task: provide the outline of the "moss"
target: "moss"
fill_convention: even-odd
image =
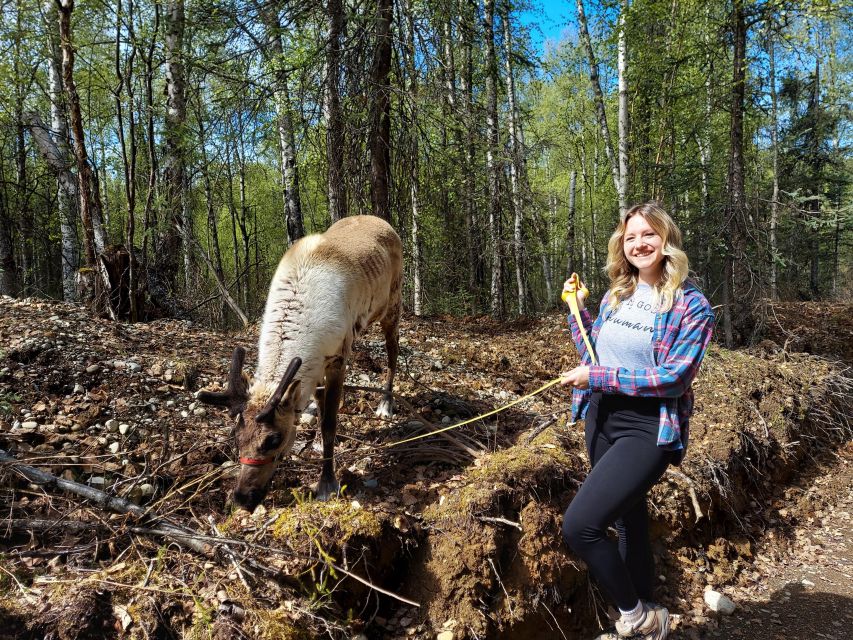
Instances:
[[[254,612],[257,622],[254,630],[257,634],[255,637],[265,640],[309,640],[315,636],[303,628],[301,629],[294,625],[291,614],[283,607],[273,610],[258,610]]]
[[[328,502],[314,501],[299,501],[295,506],[281,510],[272,528],[274,539],[281,541],[289,540],[301,534],[311,537],[316,533],[322,535],[333,533],[337,544],[344,544],[353,537],[377,538],[381,534],[382,524],[376,514],[356,506],[345,500],[333,500]]]

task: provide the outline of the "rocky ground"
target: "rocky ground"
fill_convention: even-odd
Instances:
[[[439,637],[592,638],[603,619],[603,605],[583,567],[567,554],[558,536],[561,514],[586,472],[581,431],[566,422],[567,396],[554,387],[486,421],[393,448],[389,444],[490,410],[532,392],[577,361],[558,315],[500,325],[483,318],[404,320],[399,383],[399,412],[385,424],[372,417],[385,354],[378,333],[371,332],[357,345],[345,400],[337,462],[345,498],[317,504],[306,491],[320,473],[314,423],[306,414],[292,458],[282,465],[269,498],[252,516],[232,512],[227,499],[235,469],[230,419],[194,399],[198,388],[223,384],[233,346],[246,345],[253,363],[254,331],[225,336],[178,320],[118,326],[71,305],[4,299],[0,301],[0,448],[31,466],[127,500],[202,536],[225,538],[232,552],[209,557],[185,550],[159,535],[153,520],[109,512],[95,502],[25,479],[9,464],[0,469],[0,637],[100,638],[105,637]],[[676,638],[756,637],[781,638],[846,638],[850,583],[850,355],[836,334],[850,331],[851,305],[821,305],[775,309],[776,333],[751,352],[711,350],[696,385],[697,399],[690,456],[678,473],[669,474],[651,496],[662,600],[677,616]],[[731,617],[714,613],[703,602],[706,589],[721,591],[738,605]]]

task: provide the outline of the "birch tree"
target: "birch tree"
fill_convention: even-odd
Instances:
[[[500,179],[501,169],[499,157],[499,140],[497,98],[497,86],[498,76],[494,37],[494,0],[484,0],[484,35],[486,47],[486,116],[487,120],[486,131],[487,145],[486,158],[489,200],[488,209],[488,232],[492,247],[491,266],[491,313],[496,318],[503,318],[504,302],[504,295],[502,279],[502,249],[500,217]]]

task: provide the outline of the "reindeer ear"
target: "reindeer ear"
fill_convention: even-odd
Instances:
[[[292,408],[298,406],[301,395],[301,383],[298,379],[291,382],[286,391],[283,398],[282,403],[286,408]]]

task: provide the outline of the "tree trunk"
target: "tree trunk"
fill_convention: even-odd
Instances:
[[[282,59],[284,53],[280,23],[276,3],[261,11],[267,28],[267,39],[270,43],[273,56],[272,64],[275,71],[275,99],[278,119],[277,123],[281,169],[281,177],[285,217],[289,243],[292,244],[305,235],[299,188],[299,175],[296,154],[296,149],[288,86],[288,77]]]
[[[74,141],[74,149],[78,170],[78,186],[79,208],[82,222],[84,242],[83,243],[85,263],[90,271],[97,269],[96,260],[95,237],[92,221],[92,200],[100,197],[98,191],[94,189],[92,171],[86,150],[80,102],[73,76],[74,60],[74,50],[72,42],[71,17],[74,7],[74,0],[60,0],[59,11],[59,30],[62,53],[63,80],[68,99],[70,120]],[[95,293],[93,281],[91,292]]]
[[[743,0],[734,0],[733,23],[733,76],[731,92],[730,131],[730,150],[727,189],[726,219],[731,232],[730,247],[727,253],[726,273],[732,275],[731,284],[733,288],[730,299],[733,329],[738,333],[738,342],[744,344],[751,340],[755,326],[752,306],[755,290],[748,264],[747,245],[748,233],[745,207],[743,139],[744,110],[745,98],[746,46],[747,32],[743,4]]]
[[[51,169],[57,174],[57,201],[60,225],[63,299],[68,302],[77,300],[75,279],[79,260],[76,229],[76,178],[70,170],[71,154],[68,144],[67,118],[61,76],[61,54],[59,49],[58,14],[55,0],[46,0],[43,6],[48,43],[48,92],[51,108],[51,134],[42,136],[42,145],[38,140],[40,134],[33,132],[33,137]],[[44,151],[51,146],[55,149],[57,162],[53,164]],[[45,132],[40,126],[39,131]],[[34,123],[30,120],[31,127]]]
[[[166,261],[165,267],[170,277],[176,277],[178,270],[177,259],[180,254],[183,258],[183,279],[185,287],[190,288],[190,248],[191,222],[185,218],[186,154],[187,143],[186,112],[183,42],[185,27],[185,11],[184,0],[168,0],[164,5],[164,37],[166,80],[165,153],[164,162],[165,200],[169,218],[168,227],[165,233],[166,242],[162,256]]]
[[[5,193],[5,189],[0,189],[0,295],[17,296],[19,292],[19,284],[17,268],[14,255],[13,226],[12,218]],[[2,163],[0,163],[0,185],[4,181]]]
[[[326,124],[326,145],[328,169],[327,188],[331,221],[334,223],[347,215],[347,197],[344,179],[344,126],[340,98],[342,36],[344,20],[344,12],[342,0],[328,0],[327,9],[329,24],[328,42],[326,57],[326,80],[324,105]]]
[[[406,72],[409,79],[408,96],[411,105],[409,121],[406,127],[410,140],[409,178],[410,182],[411,214],[411,247],[413,299],[413,312],[415,316],[421,316],[423,312],[423,291],[420,226],[419,138],[418,121],[418,82],[415,58],[414,21],[411,0],[407,0],[404,7],[406,25],[404,45]]]
[[[627,46],[626,21],[629,4],[628,0],[621,0],[620,7],[618,41],[618,86],[619,90],[618,105],[618,144],[619,166],[619,184],[617,190],[619,201],[620,214],[624,214],[627,210],[627,200],[629,189],[628,151],[629,139],[629,113],[627,75]]]
[[[154,11],[154,22],[150,42],[144,54],[145,74],[146,135],[147,139],[147,151],[149,167],[142,234],[142,268],[147,270],[148,260],[148,239],[150,234],[158,225],[158,216],[154,205],[158,181],[158,166],[155,148],[155,132],[153,90],[153,75],[154,65],[153,60],[160,20],[160,2],[155,2],[153,7]]]
[[[494,0],[484,0],[484,35],[486,47],[486,84],[487,150],[486,156],[489,198],[488,213],[488,226],[489,238],[492,246],[491,267],[491,312],[494,318],[502,318],[504,309],[502,273],[502,248],[500,226],[500,181],[501,169],[499,157],[499,140],[497,98],[497,78],[498,74],[494,38]]]
[[[471,313],[478,308],[477,302],[483,280],[481,226],[476,218],[476,185],[474,165],[475,160],[474,139],[474,110],[472,89],[473,67],[473,58],[472,53],[475,29],[474,24],[477,13],[477,5],[475,0],[463,0],[462,17],[460,24],[463,53],[463,64],[460,82],[463,103],[463,120],[465,135],[463,163],[463,184],[466,238],[468,257],[468,292],[471,298]]]
[[[512,39],[509,21],[509,11],[507,8],[502,15],[505,54],[506,80],[508,103],[510,162],[510,180],[514,213],[513,242],[517,295],[518,315],[527,314],[527,290],[526,267],[524,257],[523,228],[523,211],[521,187],[521,181],[523,177],[523,138],[517,112],[514,74],[512,62]]]
[[[393,0],[377,0],[374,54],[371,73],[371,84],[372,88],[370,137],[369,142],[371,165],[371,198],[373,215],[390,222],[390,105],[391,87],[389,82],[392,48],[392,38],[391,29],[393,14]]]
[[[769,277],[770,299],[775,301],[778,297],[777,286],[777,260],[778,250],[776,242],[776,233],[778,221],[779,181],[778,169],[779,163],[778,134],[778,105],[776,87],[775,58],[775,34],[771,31],[768,35],[769,79],[771,98],[771,125],[770,129],[772,152],[772,161],[773,181],[771,201],[770,229],[769,233],[770,273]]]
[[[589,33],[583,4],[583,0],[576,0],[576,5],[580,37],[587,54],[590,69],[589,74],[594,96],[594,100],[598,122],[604,142],[605,151],[610,167],[616,192],[619,198],[620,205],[625,202],[625,195],[621,189],[622,182],[616,156],[614,152],[612,140],[610,135],[602,90],[600,84],[598,66]]]
[[[121,49],[122,1],[118,0],[116,11],[116,27],[115,66],[118,83],[114,92],[118,133],[124,171],[125,194],[127,205],[127,211],[125,233],[125,243],[128,254],[128,287],[127,298],[129,305],[129,321],[136,322],[139,318],[139,310],[137,305],[138,275],[134,247],[136,196],[136,177],[137,145],[132,74],[137,51],[135,34],[133,32],[133,1],[129,0],[127,22],[128,38],[133,44],[124,68],[121,57]],[[129,151],[124,129],[122,95],[123,88],[127,91],[128,105]]]
[[[572,168],[570,174],[570,178],[568,200],[567,227],[567,265],[566,276],[567,280],[576,269],[574,248],[575,246],[575,220],[576,186],[577,170]]]

